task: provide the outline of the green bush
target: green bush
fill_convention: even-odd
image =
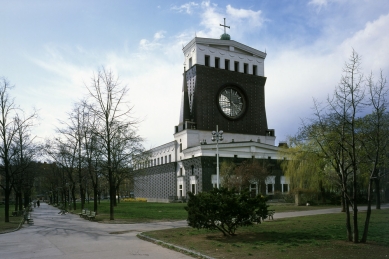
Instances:
[[[188,225],[194,228],[200,229],[219,230],[225,235],[235,235],[236,229],[240,226],[245,226],[252,225],[254,222],[261,223],[261,218],[265,219],[267,216],[267,212],[266,197],[261,196],[251,197],[247,191],[237,195],[234,190],[230,191],[224,188],[214,189],[209,192],[203,192],[196,195],[188,192],[189,198],[186,208],[188,215]]]

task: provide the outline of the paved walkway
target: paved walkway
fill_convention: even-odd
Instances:
[[[34,225],[30,225],[25,224],[23,228],[15,232],[0,235],[0,259],[42,258],[59,259],[71,259],[75,258],[90,259],[108,258],[109,259],[132,258],[136,259],[141,258],[160,258],[164,259],[183,258],[194,258],[183,254],[137,238],[136,235],[141,232],[186,226],[186,221],[142,224],[102,224],[95,222],[91,222],[72,214],[58,215],[58,209],[48,205],[43,202],[39,208],[35,208],[32,214]]]
[[[193,258],[185,255],[139,239],[135,236],[139,233],[147,231],[181,227],[187,226],[186,221],[137,224],[103,224],[95,222],[91,222],[72,214],[62,215],[58,215],[58,209],[42,203],[40,208],[35,208],[32,217],[35,224],[30,226],[26,224],[21,230],[6,234],[0,235],[0,259],[48,258],[53,259],[71,259],[75,258],[90,259],[106,258],[111,259],[132,258],[136,259],[141,258],[159,258],[163,259],[186,258]],[[323,214],[336,213],[340,213],[340,208],[327,209],[295,212],[276,213],[273,219]],[[389,204],[384,204],[382,208],[389,208]],[[359,207],[360,212],[367,207]]]

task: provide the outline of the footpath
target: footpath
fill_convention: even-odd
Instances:
[[[0,259],[48,258],[53,259],[71,259],[75,258],[90,259],[108,258],[111,259],[132,258],[136,259],[143,258],[173,259],[188,258],[194,258],[184,254],[168,249],[150,242],[145,241],[138,238],[137,234],[148,231],[184,227],[188,226],[186,221],[181,221],[135,224],[104,224],[88,221],[79,217],[78,215],[70,214],[60,215],[58,209],[48,205],[43,202],[39,208],[35,208],[31,215],[34,220],[33,226],[26,224],[18,231],[0,235]],[[274,219],[323,214],[340,213],[340,208],[326,209],[294,212],[274,213]],[[381,209],[389,209],[389,204],[383,204]],[[360,206],[359,211],[366,210],[366,207]]]

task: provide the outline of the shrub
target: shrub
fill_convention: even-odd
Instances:
[[[262,196],[258,196],[251,198],[248,192],[244,192],[240,194],[236,194],[234,190],[230,191],[224,188],[214,189],[209,192],[203,192],[196,195],[192,193],[188,193],[189,197],[188,203],[185,208],[188,212],[188,225],[194,228],[200,229],[219,230],[225,235],[235,235],[236,229],[240,226],[245,226],[252,225],[254,222],[261,223],[261,218],[265,219],[267,216],[267,211],[266,198]]]

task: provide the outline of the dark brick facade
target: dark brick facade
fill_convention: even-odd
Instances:
[[[178,131],[185,130],[184,121],[191,121],[195,123],[196,129],[213,131],[216,124],[226,132],[247,134],[266,135],[268,130],[265,106],[265,94],[264,90],[266,77],[246,74],[196,64],[185,73],[184,86],[184,94],[182,102],[180,124],[177,129]],[[239,88],[244,95],[246,102],[246,106],[244,115],[237,119],[230,119],[224,116],[218,105],[218,96],[221,90],[227,86],[233,86]]]
[[[134,196],[138,198],[168,199],[170,195],[171,197],[176,195],[177,184],[176,169],[177,163],[175,162],[139,170],[137,171],[137,175],[134,179]]]
[[[140,170],[139,169],[138,176],[134,178],[135,185],[134,195],[138,198],[143,198],[168,201],[170,196],[177,196],[177,181],[176,170],[177,162],[165,164]],[[216,157],[196,157],[184,160],[182,162],[185,171],[184,182],[186,192],[191,191],[190,180],[190,176],[195,175],[198,183],[197,190],[199,192],[208,191],[212,190],[212,175],[216,173]],[[268,159],[264,161],[267,163],[271,175],[276,176],[275,183],[275,192],[281,192],[282,188],[280,181],[282,174],[278,161],[273,159]],[[239,165],[246,159],[238,158],[220,158],[220,163],[224,160],[230,160]],[[266,188],[265,183],[261,183],[260,190],[262,194],[266,194]],[[187,193],[183,193],[184,198]],[[262,162],[262,159],[257,160]]]

